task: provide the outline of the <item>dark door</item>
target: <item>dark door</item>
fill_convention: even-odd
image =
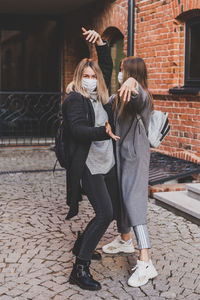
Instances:
[[[0,135],[14,138],[33,137],[53,137],[55,133],[55,125],[60,103],[61,73],[61,23],[53,18],[25,16],[1,16],[0,19]]]
[[[58,22],[54,20],[36,17],[0,17],[0,58],[1,62],[0,75],[0,91],[7,91],[43,91],[60,91],[60,72],[59,68],[60,62],[60,50],[59,29]]]

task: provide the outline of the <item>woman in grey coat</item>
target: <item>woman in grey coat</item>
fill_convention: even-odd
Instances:
[[[151,111],[153,106],[151,96],[148,90],[147,81],[147,70],[144,62],[141,58],[129,57],[123,60],[121,66],[121,73],[118,77],[121,84],[118,95],[112,96],[111,103],[113,103],[115,124],[115,134],[121,138],[116,143],[116,155],[118,179],[120,190],[121,202],[121,206],[119,210],[118,226],[118,230],[121,235],[116,238],[113,242],[103,246],[103,251],[110,254],[122,252],[128,253],[135,252],[130,234],[131,227],[133,227],[136,237],[140,254],[134,272],[128,281],[129,286],[138,287],[144,285],[151,279],[157,276],[157,272],[150,259],[149,254],[150,243],[147,226],[147,217],[148,187],[150,152],[149,143],[146,132],[148,128]],[[108,123],[107,128],[108,135],[111,129]],[[142,121],[138,121],[141,117]]]

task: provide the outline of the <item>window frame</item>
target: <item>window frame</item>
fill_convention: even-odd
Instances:
[[[200,73],[198,79],[192,79],[190,76],[190,69],[191,63],[190,59],[191,47],[191,26],[199,23],[200,25],[200,18],[199,16],[191,19],[186,22],[186,26],[185,45],[185,71],[184,82],[184,86],[190,88],[199,88],[200,90]]]

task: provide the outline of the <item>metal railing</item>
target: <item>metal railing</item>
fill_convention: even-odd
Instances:
[[[64,93],[48,92],[0,92],[0,147],[13,146],[47,145],[54,143],[55,133],[59,123],[60,110],[61,106],[61,98],[65,95]]]
[[[194,174],[199,174],[200,172],[200,164],[184,160],[179,158],[173,157],[159,153],[153,152],[155,153],[151,153],[150,167],[149,174],[149,184],[152,185],[161,184],[168,181],[176,179],[186,178]]]

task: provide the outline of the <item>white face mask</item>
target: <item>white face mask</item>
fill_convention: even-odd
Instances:
[[[97,79],[82,78],[82,87],[84,88],[90,93],[95,91],[97,87]]]
[[[118,74],[118,81],[121,85],[123,81],[123,73],[120,71]]]

